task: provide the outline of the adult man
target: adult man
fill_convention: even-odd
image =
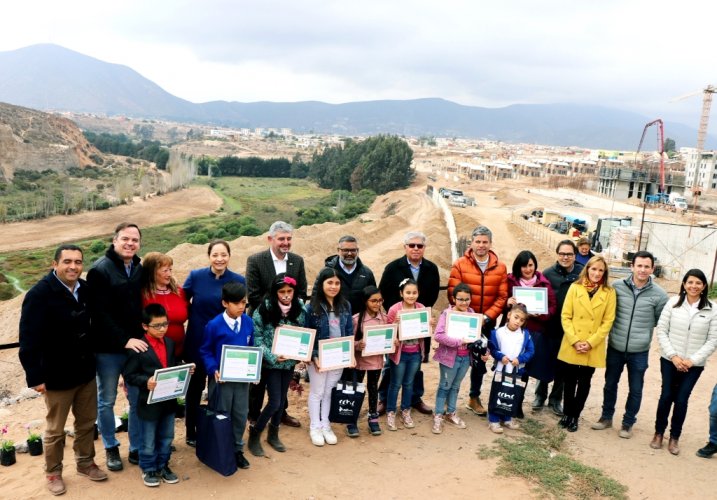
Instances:
[[[358,256],[359,251],[357,238],[348,234],[340,238],[337,246],[338,254],[326,258],[325,263],[326,266],[336,269],[346,296],[350,303],[353,313],[357,312],[363,301],[363,289],[367,286],[371,285],[376,286],[376,282],[372,271],[364,264]]]
[[[399,283],[406,278],[414,279],[418,285],[420,303],[431,309],[438,297],[440,282],[438,267],[432,262],[424,258],[425,249],[427,245],[427,238],[425,234],[417,231],[406,233],[404,240],[404,247],[405,255],[389,263],[384,269],[379,286],[384,302],[384,308],[387,310],[393,305],[401,300],[399,289]],[[432,409],[421,400],[424,393],[423,372],[419,369],[414,380],[412,407],[424,414],[432,414]],[[379,413],[383,413],[385,409],[384,402],[390,379],[390,373],[385,366],[379,390]],[[431,338],[425,338],[424,343],[424,363],[428,360]]]
[[[557,306],[556,313],[551,320],[549,341],[551,345],[550,360],[554,369],[563,334],[561,318],[561,313],[567,292],[571,284],[578,278],[583,266],[576,262],[577,246],[570,240],[562,240],[557,246],[556,251],[558,259],[555,265],[545,270],[543,274],[550,282],[556,297]],[[560,374],[556,373],[553,382],[553,389],[548,397],[548,382],[538,381],[535,391],[535,396],[532,406],[533,411],[541,410],[547,398],[551,408],[557,416],[563,416],[562,403],[564,383]]]
[[[297,281],[296,291],[303,300],[307,296],[307,283],[303,258],[295,253],[290,252],[293,238],[293,227],[288,223],[281,221],[276,221],[270,227],[268,237],[270,248],[252,255],[247,258],[246,276],[249,304],[252,312],[260,305],[267,291],[270,290],[273,279],[278,273],[285,273]],[[265,390],[265,383],[261,382],[250,388],[249,412],[248,417],[250,421],[256,421],[261,411]],[[300,427],[299,420],[289,415],[285,411],[282,418],[282,424],[293,427]]]
[[[111,471],[123,470],[123,465],[119,452],[119,442],[115,435],[115,416],[114,409],[119,378],[127,358],[127,348],[142,353],[149,347],[142,339],[141,263],[138,256],[141,240],[141,232],[137,225],[125,222],[116,226],[112,242],[104,256],[97,260],[87,275],[87,281],[92,291],[91,312],[93,337],[96,345],[98,400],[98,424],[106,452],[107,468]],[[129,407],[129,463],[139,464],[139,447],[141,443],[140,426],[136,411],[139,390],[136,386],[126,385]]]
[[[47,486],[52,495],[62,495],[66,490],[62,477],[65,436],[64,428],[70,408],[74,416],[74,448],[77,473],[95,481],[103,481],[108,475],[99,469],[94,461],[94,424],[97,414],[97,387],[95,379],[95,363],[90,334],[90,318],[88,309],[89,287],[80,277],[83,269],[83,252],[76,245],[60,245],[55,252],[52,271],[30,289],[23,300],[19,331],[20,344],[19,357],[25,371],[28,386],[44,396],[47,411],[44,443]]]
[[[592,425],[592,429],[599,430],[611,427],[617,396],[618,385],[623,369],[627,366],[629,390],[619,436],[623,438],[630,438],[641,403],[644,375],[648,367],[649,350],[654,329],[668,299],[666,292],[652,280],[651,275],[654,269],[654,256],[646,251],[640,251],[634,254],[631,266],[632,274],[627,278],[613,282],[617,297],[616,315],[608,340],[602,412],[599,421]]]
[[[507,301],[508,288],[506,267],[491,249],[492,243],[492,233],[488,227],[480,225],[473,230],[470,246],[462,256],[453,263],[448,283],[448,299],[453,304],[453,287],[462,282],[469,286],[471,290],[471,308],[477,313],[483,314],[483,332],[488,337]],[[487,411],[482,405],[480,397],[483,375],[487,372],[484,360],[474,358],[471,364],[469,401],[466,407],[477,415],[482,416],[486,415]]]

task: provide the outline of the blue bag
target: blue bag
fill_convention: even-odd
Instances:
[[[200,406],[198,414],[196,452],[197,458],[206,465],[224,476],[230,476],[236,472],[237,466],[234,450],[234,438],[231,420],[227,411],[221,408],[221,384],[216,384],[207,406]]]

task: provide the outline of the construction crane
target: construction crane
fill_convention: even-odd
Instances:
[[[657,125],[657,134],[658,150],[660,157],[660,166],[659,170],[660,180],[659,189],[660,187],[660,193],[665,193],[665,179],[664,156],[664,125],[660,118],[646,124],[643,131],[635,156],[635,163],[637,163],[637,155],[640,153],[648,128],[654,125]]]

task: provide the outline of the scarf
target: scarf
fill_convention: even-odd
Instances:
[[[591,296],[595,293],[602,283],[594,283],[587,277],[586,276],[581,284],[586,288],[588,292]]]
[[[283,305],[281,302],[277,302],[280,309],[282,313],[282,316],[287,316],[289,313],[291,309],[291,304],[287,305]]]
[[[532,278],[529,280],[525,280],[522,276],[519,280],[520,285],[526,287],[532,287],[536,284],[537,280],[537,275],[534,274]]]

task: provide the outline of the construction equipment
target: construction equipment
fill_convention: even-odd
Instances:
[[[658,149],[660,156],[660,166],[659,170],[660,178],[660,193],[664,193],[665,189],[665,180],[664,157],[664,125],[662,120],[659,118],[646,124],[645,126],[635,155],[637,164],[637,155],[640,151],[644,141],[646,133],[649,127],[656,125],[658,131],[657,135]]]

